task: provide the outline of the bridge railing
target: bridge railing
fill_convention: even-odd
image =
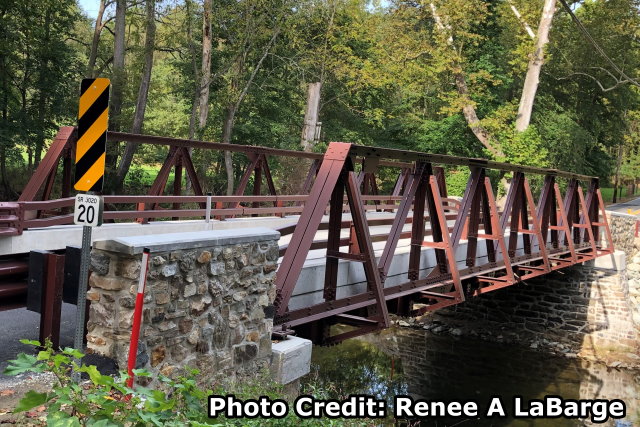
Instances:
[[[300,215],[309,195],[239,196],[113,196],[104,196],[105,211],[103,217],[105,222],[133,222],[146,223],[150,221],[166,219],[176,220],[181,219],[210,219],[223,220],[234,217]],[[12,224],[12,235],[20,234],[23,230],[73,224],[73,215],[74,197],[42,201],[30,201],[6,203],[0,204],[0,212],[5,208],[9,213],[4,215],[0,214],[0,221],[4,220]],[[362,195],[363,207],[366,211],[394,211],[403,197],[388,195]],[[454,199],[448,199],[452,210],[460,203]],[[349,205],[344,205],[343,212],[349,213]],[[206,208],[208,200],[211,208],[208,212]]]

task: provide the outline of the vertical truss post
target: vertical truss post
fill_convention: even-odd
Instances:
[[[443,167],[433,167],[433,171],[439,186],[441,197],[446,198],[448,197],[447,189],[446,185],[445,172]]]
[[[560,247],[559,231],[558,233],[559,216],[560,216],[558,208],[559,200],[557,199],[557,195],[555,189],[557,185],[554,179],[552,190],[551,188],[550,203],[550,211],[549,227],[551,230],[551,239],[552,247],[556,249]]]
[[[419,176],[414,176],[414,180],[417,184],[415,196],[413,202],[413,208],[412,227],[410,249],[408,271],[408,280],[418,280],[419,276],[421,256],[421,250],[424,239],[425,231],[424,221],[425,203],[429,176],[431,172],[431,164],[425,164],[425,171]]]
[[[494,214],[493,207],[490,205],[488,197],[482,197],[482,215],[484,231],[486,235],[495,235],[504,241],[504,236],[498,223],[497,227],[493,227],[495,222],[497,224],[498,215],[496,206],[495,212]],[[496,263],[496,247],[493,240],[485,239],[488,261],[492,263]],[[502,253],[504,258],[506,253]]]
[[[492,229],[495,230],[494,234],[488,237],[497,240],[498,244],[502,253],[508,280],[512,283],[515,281],[505,242],[498,223],[499,215],[489,177],[485,177],[484,182],[484,193],[490,209],[490,220]]]
[[[592,225],[592,233],[595,239],[596,248],[599,241],[599,227],[594,223],[598,223],[598,206],[597,193],[598,183],[597,179],[592,179],[589,185],[586,198],[586,202],[587,212],[589,220]]]
[[[407,190],[397,210],[391,229],[378,265],[383,281],[386,277],[389,271],[398,242],[410,210],[415,199],[418,188],[423,180],[427,166],[424,162],[418,162],[412,174],[408,176],[407,183]],[[417,219],[415,215],[420,214],[424,220],[424,209],[419,213],[414,210],[414,224]],[[419,264],[416,268],[414,265],[414,273],[419,270]],[[421,248],[422,241],[418,244]],[[414,279],[413,280],[417,279],[417,272]],[[424,198],[422,204],[424,205]]]
[[[474,194],[479,191],[484,173],[483,168],[475,166],[471,170],[471,174],[464,193],[460,208],[457,215],[451,238],[451,240],[456,248],[457,249],[463,233],[464,225],[467,220],[473,200]]]
[[[430,163],[427,170],[429,177],[429,184],[427,187],[426,198],[432,236],[434,242],[443,242],[445,237],[450,237],[448,223],[441,199],[442,193],[438,180],[434,175]],[[447,265],[448,261],[448,255],[445,247],[441,248],[435,248],[435,252],[437,267],[433,269],[430,275],[435,275],[447,273],[448,269]],[[437,195],[433,190],[431,183],[431,177],[437,185],[438,189]],[[440,212],[444,213],[444,223],[441,221]],[[424,238],[422,245],[425,245]],[[438,200],[440,200],[440,205],[438,205]]]
[[[565,237],[565,243],[568,245],[570,253],[571,259],[571,263],[577,263],[577,257],[573,240],[571,237],[571,230],[569,226],[567,215],[563,204],[561,194],[557,182],[554,186],[556,201],[558,209],[560,216],[560,224],[554,228],[565,234],[560,235]],[[568,236],[570,238],[566,238]]]
[[[330,199],[327,250],[324,283],[324,292],[323,294],[325,301],[331,301],[336,299],[339,258],[331,255],[339,253],[342,216],[345,184],[345,171],[342,171],[334,188]]]
[[[325,154],[316,179],[311,189],[307,203],[306,203],[281,264],[276,275],[276,283],[277,293],[275,301],[276,315],[283,318],[282,326],[286,328],[286,312],[289,301],[321,220],[343,168],[349,156],[351,144],[334,142],[330,144]]]
[[[447,222],[439,187],[436,177],[432,175],[430,178],[430,186],[436,209],[436,213],[430,212],[430,216],[437,216],[442,234],[442,241],[438,243],[426,244],[437,249],[442,249],[446,255],[449,272],[451,276],[453,286],[456,292],[454,299],[448,303],[453,304],[465,301],[464,293],[458,270],[456,258],[455,254],[456,248],[449,233]]]
[[[466,222],[467,226],[466,225],[467,252],[466,265],[469,267],[475,266],[477,253],[477,243],[479,227],[480,213],[480,209],[482,198],[482,191],[476,191],[472,196],[472,201],[469,218]],[[484,170],[480,177],[484,177]]]
[[[588,239],[591,247],[590,259],[597,257],[597,249],[595,240],[589,215],[587,206],[584,198],[582,188],[578,184],[577,191],[579,201],[580,213],[578,224],[576,225],[578,238],[578,243],[582,243],[582,233],[580,228],[585,228],[586,232],[585,239]]]
[[[536,211],[536,216],[540,223],[540,229],[543,241],[540,243],[546,247],[548,239],[548,232],[550,228],[550,222],[552,217],[555,217],[555,203],[553,199],[555,179],[554,175],[546,175]],[[553,237],[557,235],[557,231],[552,229],[552,241],[557,241]]]
[[[182,188],[182,154],[180,149],[176,158],[175,165],[174,173],[173,192],[173,196],[181,196]],[[173,203],[173,209],[176,210],[180,209],[180,203]],[[180,219],[177,217],[173,217],[174,221]]]
[[[521,222],[521,214],[523,194],[522,187],[523,174],[519,172],[515,172],[514,175],[509,192],[514,194],[511,200],[511,206],[505,205],[503,213],[503,217],[506,217],[508,212],[510,211],[511,217],[509,237],[509,244],[508,251],[509,257],[513,258],[515,255]],[[503,232],[506,231],[503,227]]]
[[[254,178],[253,189],[252,194],[255,196],[259,196],[261,193],[262,169],[263,160],[262,157],[256,165],[254,171]],[[252,205],[253,208],[258,208],[261,204],[258,202],[253,202]],[[257,216],[257,214],[253,214],[252,216]]]
[[[529,215],[531,215],[532,220],[533,234],[535,235],[538,245],[538,249],[543,259],[543,267],[545,272],[550,272],[550,266],[546,248],[546,240],[543,235],[541,223],[536,211],[536,207],[527,178],[525,176],[524,181],[524,188],[526,201],[529,209]]]
[[[497,207],[489,178],[485,176],[483,188],[483,197],[487,202],[489,209],[489,221],[492,230],[496,230],[491,234],[485,234],[480,237],[494,241],[497,246],[500,250],[503,259],[505,271],[505,275],[501,277],[476,276],[479,283],[487,283],[488,286],[481,287],[475,290],[473,294],[476,295],[511,285],[516,282],[504,237],[503,231],[499,224]]]
[[[569,230],[567,233],[561,232],[560,240],[565,242],[567,246],[567,240],[572,239],[574,243],[578,243],[572,233],[574,222],[579,221],[578,215],[577,196],[576,194],[578,183],[576,179],[570,179],[565,196],[564,205],[564,210],[567,217],[567,226]]]
[[[522,174],[521,195],[520,199],[521,203],[520,212],[520,221],[519,232],[523,233],[522,235],[524,251],[525,254],[529,255],[532,253],[530,236],[531,232],[529,224],[529,217],[528,206],[534,207],[534,205],[529,204],[527,198],[527,193],[528,183],[526,177]]]

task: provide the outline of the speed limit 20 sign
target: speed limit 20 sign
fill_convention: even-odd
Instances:
[[[87,194],[77,194],[75,200],[74,219],[74,223],[78,225],[89,226],[94,227],[102,224],[103,205],[103,201],[100,196]]]

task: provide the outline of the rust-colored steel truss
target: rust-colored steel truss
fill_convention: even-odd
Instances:
[[[467,298],[505,287],[613,252],[613,244],[597,179],[558,171],[523,167],[493,162],[395,150],[362,147],[344,143],[331,143],[325,154],[307,202],[296,226],[281,228],[281,234],[292,234],[276,276],[275,324],[279,334],[296,332],[326,345],[386,327],[389,312],[405,315],[418,314],[463,302]],[[354,171],[355,158],[368,159],[412,162],[411,168],[403,167],[392,194],[399,197],[393,220],[367,219],[361,200],[363,193],[373,188],[365,185],[368,173],[375,177],[375,169],[363,169],[358,179]],[[310,250],[326,248],[323,302],[296,309],[289,309],[289,303]],[[442,168],[433,167],[434,163],[469,166],[471,172],[464,195],[458,205],[446,198],[446,185]],[[347,266],[340,260],[363,264],[367,286],[365,292],[337,298],[339,268]],[[410,240],[405,283],[384,286],[400,239]],[[503,210],[499,213],[487,168],[514,172]],[[545,178],[538,205],[534,201],[530,185],[525,173],[544,174]],[[383,224],[392,226],[383,240],[370,235],[368,227]],[[436,262],[432,269],[422,265],[424,249],[434,250]],[[568,178],[567,190],[563,200],[556,177]],[[466,259],[456,259],[462,240],[466,240]],[[328,238],[321,242],[314,239],[319,230],[328,230]],[[351,329],[333,335],[335,324],[348,325]],[[588,182],[589,189],[585,199],[580,181]],[[478,244],[482,239],[486,248],[485,254],[479,254]],[[373,242],[385,241],[384,246],[374,251]],[[349,238],[341,238],[342,228],[350,229]],[[351,221],[343,221],[343,214],[350,211]],[[411,232],[402,230],[407,223],[411,223]],[[328,208],[328,222],[322,222]],[[348,207],[344,205],[345,192]]]
[[[326,345],[389,326],[389,313],[415,315],[460,303],[470,298],[583,262],[613,251],[613,245],[597,178],[560,171],[514,165],[484,160],[361,146],[339,142],[331,143],[324,154],[124,133],[108,133],[108,140],[170,146],[168,154],[147,196],[105,196],[105,222],[190,218],[223,219],[236,216],[300,215],[296,224],[280,228],[281,235],[291,239],[280,247],[281,262],[276,275],[274,334],[298,333]],[[17,202],[0,202],[0,236],[19,235],[26,229],[72,224],[71,169],[76,133],[73,127],[62,128]],[[247,156],[248,162],[233,196],[204,195],[189,149],[228,150]],[[325,261],[321,303],[290,309],[290,301],[311,250],[324,250]],[[275,155],[310,160],[309,170],[298,195],[279,195],[268,162]],[[467,166],[471,172],[463,197],[458,199],[448,197],[444,167]],[[344,294],[339,271],[350,263],[362,264],[365,285],[360,293]],[[499,209],[488,170],[513,173],[503,207]],[[544,177],[537,204],[528,179],[533,175]],[[403,275],[394,274],[393,284],[389,277],[394,259],[406,259]],[[380,168],[398,168],[396,182],[384,183]],[[60,199],[52,199],[55,177],[59,168],[63,175]],[[183,171],[190,178],[192,195],[184,195]],[[172,169],[175,177],[170,195],[164,195]],[[426,251],[433,251],[434,265],[425,265]],[[393,189],[390,195],[382,194],[382,188]],[[396,256],[402,251],[409,252],[405,258]],[[331,328],[337,324],[348,328]],[[587,185],[586,197],[582,185]],[[372,231],[387,230],[381,234]]]

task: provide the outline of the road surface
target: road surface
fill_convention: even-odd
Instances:
[[[640,197],[635,199],[631,200],[621,203],[619,203],[607,206],[606,210],[622,213],[631,213],[636,215],[640,218]]]

